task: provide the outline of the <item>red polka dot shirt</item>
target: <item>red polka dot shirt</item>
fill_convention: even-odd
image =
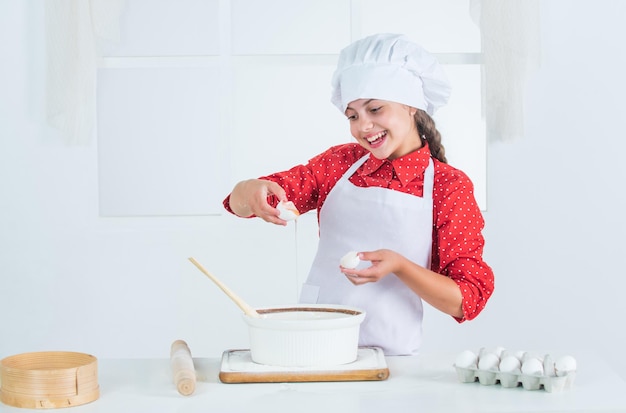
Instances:
[[[465,173],[433,158],[434,165],[433,210],[433,246],[431,270],[451,278],[459,285],[463,296],[463,319],[454,318],[460,322],[475,318],[485,306],[494,289],[494,272],[482,259],[484,239],[481,233],[484,226],[484,220],[474,197],[472,183]],[[275,181],[285,189],[288,199],[292,201],[301,213],[317,209],[318,215],[330,191],[351,165],[366,154],[367,150],[354,142],[332,147],[308,161],[306,165],[298,165],[287,171],[272,174],[259,179]],[[377,186],[422,197],[424,173],[431,155],[426,143],[421,149],[394,160],[382,160],[370,157],[349,180],[358,187]],[[224,207],[231,213],[228,196],[224,201]],[[271,196],[269,202],[275,206],[278,200]]]

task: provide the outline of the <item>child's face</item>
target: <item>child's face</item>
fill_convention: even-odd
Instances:
[[[402,104],[389,101],[373,99],[359,99],[350,103],[345,112],[350,124],[351,133],[362,147],[368,150],[378,159],[394,159],[407,154],[421,147],[421,142],[414,119],[416,109]]]

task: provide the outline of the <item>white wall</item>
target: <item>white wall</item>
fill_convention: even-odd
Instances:
[[[85,351],[100,357],[166,357],[173,339],[185,338],[196,356],[218,356],[225,349],[246,347],[248,337],[238,309],[185,259],[193,254],[253,305],[279,304],[295,300],[299,279],[305,275],[315,233],[314,215],[303,216],[296,227],[279,228],[257,221],[224,216],[105,218],[98,216],[98,146],[66,147],[58,133],[45,124],[43,101],[45,65],[41,2],[0,1],[0,280],[0,357],[22,352],[55,349]],[[425,350],[445,348],[455,350],[501,345],[514,349],[530,349],[548,352],[573,352],[592,348],[613,362],[626,342],[621,326],[626,307],[621,296],[626,284],[619,254],[625,245],[622,235],[626,230],[624,183],[626,168],[618,158],[626,149],[623,130],[626,58],[618,41],[625,36],[626,3],[619,0],[542,0],[542,66],[530,82],[526,110],[526,137],[518,142],[490,144],[487,165],[486,258],[496,272],[496,291],[485,312],[477,319],[459,326],[447,317],[428,311]],[[616,360],[622,371],[626,371],[626,362]]]

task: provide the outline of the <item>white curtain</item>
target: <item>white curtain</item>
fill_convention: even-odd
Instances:
[[[482,112],[486,122],[488,141],[509,141],[524,137],[524,97],[528,76],[540,65],[540,25],[539,0],[470,0],[470,13],[473,19],[480,28],[482,49]]]
[[[47,60],[46,99],[46,110],[47,120],[50,125],[61,130],[68,144],[87,144],[91,142],[96,113],[95,109],[96,72],[99,59],[101,55],[100,47],[103,41],[119,41],[119,22],[125,0],[45,0],[45,13]]]

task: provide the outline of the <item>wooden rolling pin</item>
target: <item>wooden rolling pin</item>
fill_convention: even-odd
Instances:
[[[173,379],[179,393],[186,396],[190,395],[195,391],[196,379],[196,375],[192,357],[188,346],[186,342],[182,340],[177,340],[172,343],[170,355],[171,367],[173,375]]]

